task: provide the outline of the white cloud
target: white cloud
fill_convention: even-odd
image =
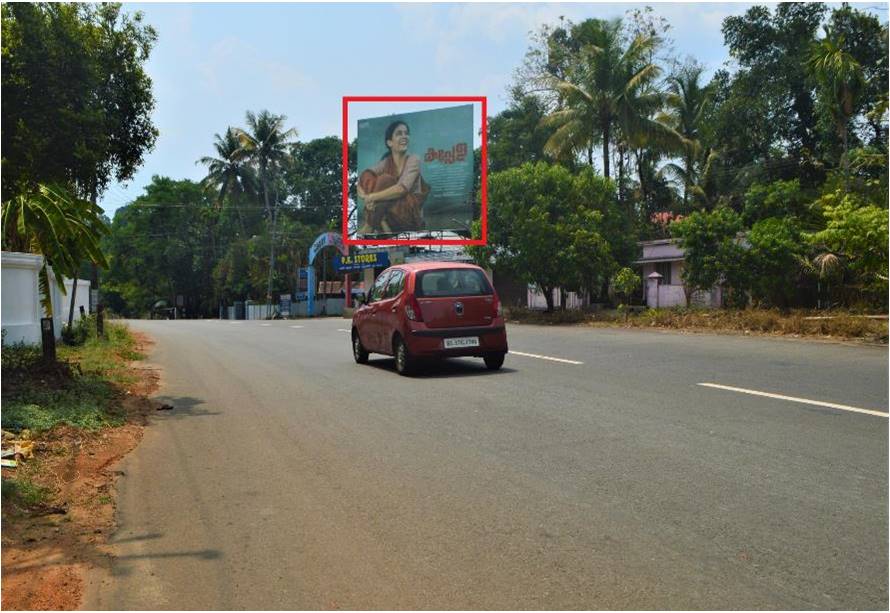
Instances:
[[[256,47],[237,37],[232,36],[221,39],[211,46],[204,61],[198,63],[197,67],[204,80],[204,85],[211,93],[222,94],[237,89],[249,89],[253,87],[264,89],[269,86],[277,93],[305,93],[319,89],[317,82],[294,65],[275,59],[261,56]]]

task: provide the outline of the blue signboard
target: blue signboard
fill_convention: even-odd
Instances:
[[[334,264],[335,270],[339,272],[348,272],[361,270],[369,268],[386,268],[390,266],[389,258],[387,252],[361,252],[351,255],[339,255],[335,257]]]

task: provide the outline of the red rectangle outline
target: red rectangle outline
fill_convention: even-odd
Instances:
[[[484,246],[487,242],[487,96],[342,96],[342,156],[343,160],[342,179],[342,234],[344,245],[348,246],[355,245],[392,246],[405,245],[435,245]],[[479,102],[481,106],[481,239],[387,239],[350,239],[348,233],[348,208],[349,204],[348,181],[348,152],[349,148],[348,131],[348,106],[349,102]]]

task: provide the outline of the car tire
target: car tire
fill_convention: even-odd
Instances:
[[[489,354],[484,356],[484,360],[486,368],[493,371],[501,368],[504,362],[505,358],[505,353],[497,353],[495,354]]]
[[[352,341],[353,355],[356,363],[361,364],[366,364],[368,361],[369,353],[362,344],[357,330],[353,329],[352,334]]]
[[[396,371],[403,376],[410,376],[415,371],[415,364],[413,359],[408,350],[407,346],[401,337],[397,336],[394,341],[393,346],[393,352],[395,359]]]

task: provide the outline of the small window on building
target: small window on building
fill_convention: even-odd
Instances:
[[[671,268],[672,270],[672,262],[659,262],[655,264],[656,268],[656,272],[663,276],[661,282],[662,285],[671,285],[672,283]]]

